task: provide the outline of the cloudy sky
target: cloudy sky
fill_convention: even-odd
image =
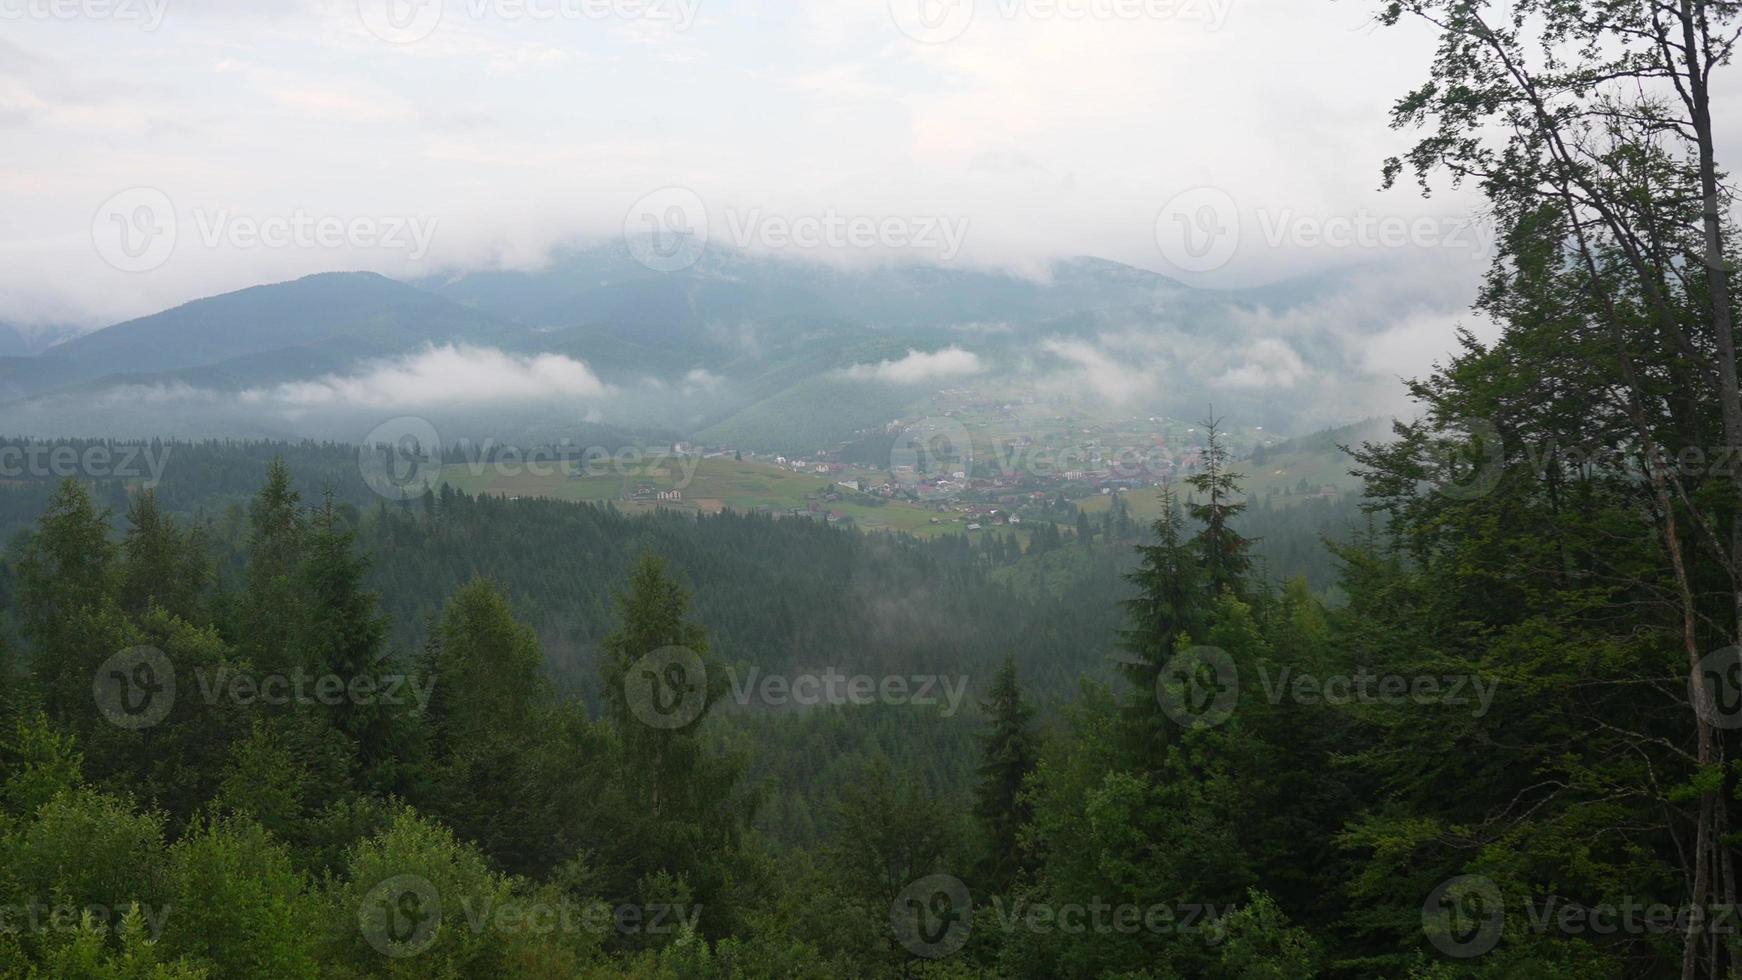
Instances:
[[[802,252],[824,262],[944,261],[1036,271],[1057,255],[1100,255],[1210,286],[1242,286],[1344,265],[1404,265],[1444,309],[1410,312],[1399,329],[1443,334],[1477,278],[1468,196],[1378,190],[1380,161],[1408,141],[1385,124],[1389,101],[1421,79],[1433,39],[1419,28],[1377,29],[1370,0],[275,0],[0,0],[0,321],[99,324],[220,291],[336,268],[409,275],[443,268],[534,264],[555,243],[605,240],[648,221],[693,221],[697,207],[713,238],[752,248]],[[147,243],[168,212],[176,233]]]

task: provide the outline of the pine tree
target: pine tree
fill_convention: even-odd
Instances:
[[[694,732],[727,688],[723,674],[708,658],[709,640],[704,626],[686,620],[690,598],[686,588],[667,574],[663,559],[644,552],[631,574],[628,589],[618,596],[618,627],[601,643],[605,654],[601,669],[605,698],[613,724],[624,744],[640,796],[654,816],[681,817],[698,805],[706,807],[706,798],[697,796],[702,753]],[[651,685],[651,697],[675,702],[674,728],[650,719],[639,697]],[[643,658],[664,651],[673,651],[672,660],[649,668]]]
[[[432,639],[434,687],[430,709],[439,742],[450,751],[500,733],[524,732],[533,710],[549,697],[549,685],[542,675],[543,657],[534,631],[516,621],[503,593],[490,581],[477,578],[448,600],[437,636]]]
[[[268,466],[267,481],[255,498],[249,510],[250,532],[247,549],[246,587],[240,605],[242,621],[233,625],[240,645],[255,667],[265,671],[288,671],[297,660],[289,646],[300,620],[296,582],[306,534],[306,519],[302,511],[298,492],[292,487],[290,470],[281,457],[275,457]]]
[[[296,666],[322,676],[336,677],[347,685],[347,692],[328,707],[331,723],[354,743],[358,764],[367,781],[374,783],[391,778],[375,770],[392,767],[400,740],[398,715],[408,714],[411,703],[390,704],[374,692],[375,679],[388,672],[382,665],[388,623],[377,610],[377,597],[362,587],[369,561],[355,552],[354,531],[339,524],[330,491],[306,535],[306,555],[299,570],[297,582],[303,616],[295,645]],[[361,684],[368,695],[352,696],[351,684]]]
[[[889,910],[907,887],[928,875],[951,872],[961,846],[962,816],[960,810],[926,792],[918,780],[909,775],[892,773],[887,759],[879,753],[842,788],[836,822],[837,829],[824,856],[835,883],[860,908],[870,912],[879,927],[876,931],[877,943],[893,963],[909,963],[913,955],[895,947],[895,937],[889,928]],[[966,915],[970,910],[951,908],[950,913]]]
[[[1019,837],[1020,830],[1030,819],[1030,807],[1023,795],[1023,783],[1036,766],[1038,751],[1037,738],[1031,728],[1033,710],[1022,698],[1014,657],[1007,655],[982,706],[988,718],[988,727],[980,737],[982,760],[974,810],[987,835],[987,851],[982,864],[982,880],[996,892],[1007,892],[1019,870],[1026,866]]]
[[[754,813],[758,797],[740,787],[746,766],[745,756],[711,751],[696,731],[728,686],[723,671],[710,660],[707,629],[688,620],[689,592],[667,573],[662,559],[644,552],[631,573],[628,589],[618,596],[618,627],[604,640],[601,673],[608,712],[625,756],[618,768],[625,796],[623,802],[634,818],[617,829],[609,848],[612,862],[640,894],[652,883],[674,879],[692,889],[697,902],[720,914],[707,923],[709,935],[720,935],[734,924],[734,879],[742,874],[740,845]],[[680,724],[667,725],[646,710],[646,684],[656,687],[653,698],[677,698]],[[671,658],[650,668],[643,659],[656,652]]]
[[[98,511],[85,487],[70,478],[61,483],[34,531],[24,538],[17,567],[22,632],[31,645],[30,663],[51,717],[60,722],[73,718],[94,722],[91,699],[92,673],[103,660],[120,649],[124,638],[118,630],[120,615],[114,604],[115,548],[109,538],[108,511]]]
[[[1242,597],[1251,562],[1249,554],[1251,543],[1232,528],[1232,520],[1246,508],[1246,504],[1236,499],[1241,490],[1239,475],[1228,468],[1228,454],[1219,431],[1219,419],[1212,418],[1203,423],[1208,433],[1202,472],[1187,478],[1185,482],[1204,498],[1189,505],[1191,516],[1203,525],[1193,542],[1204,571],[1204,584],[1212,599],[1226,591]]]
[[[70,478],[62,482],[39,521],[37,529],[26,538],[19,563],[19,579],[24,596],[23,611],[25,632],[39,643],[48,641],[77,609],[95,607],[110,598],[115,550],[109,538],[108,511],[98,511],[85,487]]]
[[[197,530],[181,531],[172,518],[160,510],[154,489],[144,489],[133,496],[128,509],[128,529],[123,540],[119,602],[128,613],[139,617],[154,604],[190,622],[196,619],[196,606],[209,575],[200,534]]]
[[[1142,716],[1157,714],[1156,685],[1162,670],[1177,651],[1181,636],[1202,637],[1207,618],[1201,568],[1189,544],[1182,539],[1182,521],[1171,489],[1164,488],[1161,494],[1162,514],[1152,525],[1156,543],[1138,546],[1139,566],[1126,577],[1137,589],[1139,594],[1123,603],[1130,625],[1121,636],[1121,649],[1128,655],[1118,666],[1134,688],[1134,700]]]
[[[643,553],[631,573],[628,588],[617,596],[618,626],[602,643],[606,655],[601,668],[605,699],[610,708],[613,722],[626,734],[648,727],[637,718],[629,697],[628,680],[638,661],[647,655],[668,648],[683,648],[705,661],[708,650],[707,631],[700,625],[686,621],[690,598],[683,586],[667,574],[664,560],[649,552]],[[702,704],[703,715],[711,706],[711,697]],[[673,692],[687,696],[700,692]]]

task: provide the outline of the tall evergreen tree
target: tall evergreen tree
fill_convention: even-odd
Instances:
[[[1153,706],[1156,683],[1161,671],[1177,651],[1182,636],[1201,636],[1205,625],[1205,597],[1199,560],[1182,536],[1182,520],[1171,488],[1163,488],[1161,493],[1162,513],[1152,525],[1155,542],[1138,546],[1139,565],[1127,578],[1136,588],[1137,594],[1123,603],[1130,625],[1123,633],[1120,646],[1127,655],[1118,666],[1135,689],[1138,702],[1146,708]]]
[[[647,551],[634,566],[627,589],[618,596],[618,627],[602,642],[604,698],[624,755],[621,771],[626,792],[625,802],[638,817],[612,844],[616,866],[639,872],[637,888],[645,889],[650,876],[673,876],[721,913],[713,928],[728,928],[736,912],[729,892],[743,837],[758,801],[740,785],[745,769],[744,757],[716,752],[697,730],[728,687],[723,670],[710,659],[708,630],[688,618],[690,594],[667,570],[662,559]],[[650,700],[676,707],[669,716],[649,712]]]
[[[122,562],[119,601],[128,613],[139,616],[155,605],[190,622],[196,618],[196,607],[209,576],[202,538],[197,530],[182,531],[171,516],[160,510],[155,490],[146,488],[133,495],[128,508],[128,527],[121,545]]]
[[[267,481],[250,505],[245,590],[238,608],[241,621],[234,624],[239,645],[257,668],[269,671],[288,671],[299,659],[290,646],[301,620],[297,580],[306,534],[306,520],[298,493],[292,485],[290,469],[281,457],[275,457],[268,465]]]
[[[327,706],[329,721],[353,744],[358,766],[365,779],[379,790],[392,787],[404,737],[404,718],[414,706],[402,686],[397,697],[390,700],[375,688],[381,677],[394,672],[385,664],[387,624],[377,609],[377,597],[362,586],[370,561],[356,552],[354,530],[341,524],[329,492],[306,533],[305,554],[295,583],[300,615],[293,652],[294,667],[344,683],[345,693]]]
[[[460,751],[464,746],[504,734],[524,732],[535,711],[550,696],[549,685],[541,673],[543,657],[534,631],[515,620],[504,594],[490,581],[477,578],[449,599],[432,645],[434,685],[430,706],[432,728],[444,752]]]
[[[1024,783],[1036,765],[1038,753],[1037,738],[1031,727],[1033,710],[1023,699],[1014,658],[1007,655],[982,706],[988,720],[980,739],[981,750],[980,781],[977,786],[975,812],[987,837],[987,852],[982,864],[981,880],[996,892],[1006,892],[1025,863],[1019,833],[1028,822],[1032,811],[1023,795]]]
[[[91,699],[92,672],[106,658],[119,650],[125,641],[113,595],[115,580],[115,547],[109,538],[108,511],[98,511],[85,487],[70,478],[61,483],[35,529],[24,538],[17,562],[22,630],[31,647],[31,667],[51,717],[64,722],[76,718],[83,724],[95,723]]]
[[[1202,423],[1207,432],[1202,471],[1189,477],[1185,481],[1200,497],[1189,505],[1189,512],[1202,526],[1193,539],[1203,570],[1203,583],[1213,599],[1224,591],[1243,596],[1251,563],[1250,552],[1251,543],[1233,528],[1234,519],[1246,508],[1245,502],[1237,499],[1241,489],[1238,474],[1230,470],[1228,452],[1219,429],[1220,419],[1211,418]]]

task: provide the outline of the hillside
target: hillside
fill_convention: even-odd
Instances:
[[[72,362],[86,379],[118,374],[140,375],[206,366],[281,350],[330,344],[357,356],[406,352],[426,344],[458,340],[500,344],[512,334],[493,318],[372,273],[329,273],[277,284],[257,286],[196,301],[153,315],[121,323],[54,345],[45,354]]]

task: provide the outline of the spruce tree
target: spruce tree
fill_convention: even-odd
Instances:
[[[24,537],[17,565],[20,623],[25,638],[31,643],[31,666],[51,717],[62,721],[73,718],[94,722],[91,699],[92,672],[106,658],[120,649],[124,638],[118,631],[120,615],[114,604],[115,548],[109,538],[108,511],[98,511],[85,487],[70,478],[61,483],[34,531]]]
[[[376,788],[386,788],[393,778],[383,771],[393,769],[401,742],[401,719],[415,704],[402,686],[392,704],[375,686],[381,676],[395,672],[383,664],[387,624],[377,609],[377,597],[362,586],[369,562],[355,552],[354,531],[340,524],[329,492],[306,535],[306,553],[297,581],[303,615],[294,652],[295,665],[318,675],[336,677],[346,685],[346,693],[327,706],[330,723],[354,743],[359,770]],[[354,683],[361,694],[352,695]]]
[[[154,489],[143,489],[132,497],[128,510],[128,529],[123,539],[119,597],[122,606],[130,615],[139,616],[155,605],[188,621],[196,619],[196,607],[209,575],[200,534],[194,530],[183,532],[172,518],[160,509]]]
[[[1204,636],[1207,629],[1208,615],[1200,565],[1189,543],[1183,539],[1181,516],[1171,489],[1164,488],[1161,495],[1162,515],[1153,523],[1154,544],[1138,545],[1139,565],[1127,578],[1137,589],[1137,595],[1123,602],[1129,625],[1122,633],[1120,647],[1125,655],[1116,666],[1133,687],[1130,703],[1139,728],[1139,742],[1167,741],[1168,722],[1163,718],[1157,696],[1157,680],[1180,648],[1182,640]],[[1139,747],[1140,757],[1148,757],[1148,748]]]
[[[742,840],[754,812],[757,798],[739,786],[747,764],[741,755],[711,752],[696,731],[727,688],[724,672],[710,659],[707,629],[688,620],[689,594],[653,553],[643,553],[632,572],[628,588],[618,596],[618,627],[604,640],[601,673],[608,714],[625,755],[619,768],[627,811],[635,817],[617,829],[608,847],[609,862],[641,892],[652,882],[674,878],[691,888],[697,902],[720,914],[706,923],[711,935],[731,927],[735,913],[731,894]],[[648,698],[676,708],[669,717],[648,713]]]
[[[987,850],[982,863],[982,881],[996,892],[1006,892],[1025,863],[1019,836],[1021,828],[1029,821],[1030,807],[1022,794],[1024,781],[1037,765],[1038,741],[1031,727],[1033,711],[1022,696],[1014,657],[1008,655],[994,679],[988,698],[981,703],[989,722],[980,739],[982,758],[975,810],[987,837]]]
[[[1124,665],[1126,675],[1139,689],[1152,690],[1157,671],[1172,657],[1180,635],[1199,633],[1205,620],[1201,568],[1184,537],[1181,516],[1171,487],[1161,491],[1162,513],[1151,525],[1156,542],[1138,546],[1139,565],[1127,578],[1137,589],[1137,595],[1123,603],[1130,626],[1122,633],[1121,648],[1132,656]]]
[[[1187,478],[1185,482],[1203,498],[1188,505],[1191,516],[1203,525],[1193,541],[1204,572],[1203,583],[1213,599],[1225,591],[1242,597],[1251,562],[1249,552],[1252,543],[1232,528],[1232,520],[1246,508],[1246,504],[1236,499],[1241,490],[1239,474],[1230,470],[1228,454],[1219,430],[1220,419],[1211,418],[1203,423],[1208,433],[1202,472]]]
[[[449,751],[461,751],[466,745],[501,734],[524,733],[532,712],[549,697],[549,685],[542,675],[543,657],[535,633],[515,619],[504,594],[489,580],[475,579],[447,602],[438,632],[431,645],[435,680],[430,710],[438,741]]]
[[[240,606],[241,621],[233,625],[240,645],[255,667],[267,671],[289,671],[296,659],[289,646],[300,619],[296,581],[306,534],[306,520],[287,465],[277,456],[268,465],[267,480],[248,510],[250,527],[247,549],[246,587]]]

